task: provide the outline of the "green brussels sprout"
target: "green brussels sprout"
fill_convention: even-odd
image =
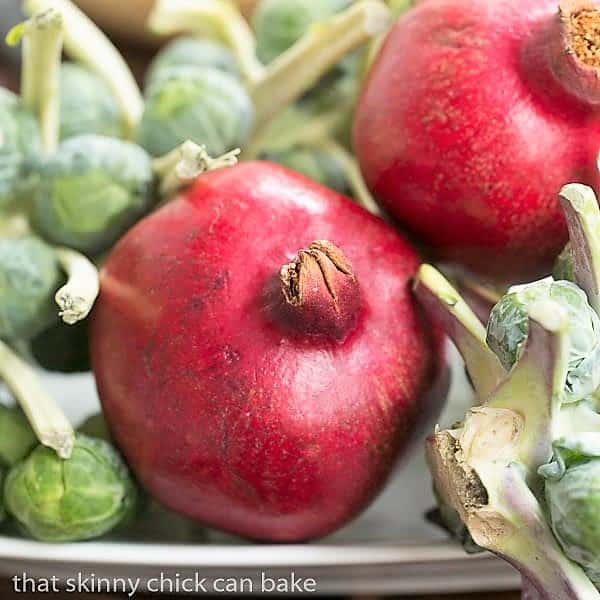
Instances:
[[[0,524],[6,519],[7,515],[6,510],[4,505],[4,501],[2,491],[4,486],[4,482],[6,475],[6,470],[0,466]]]
[[[233,76],[213,68],[180,67],[170,70],[148,89],[147,101],[138,132],[138,142],[154,157],[166,154],[187,140],[204,145],[210,155],[218,156],[233,148],[243,145],[248,137],[252,124],[254,112],[250,97],[240,82]]]
[[[27,339],[33,337],[57,319],[57,309],[54,303],[54,295],[64,279],[57,260],[51,248],[41,240],[33,236],[0,239],[0,338],[12,340],[22,338]]]
[[[16,95],[0,87],[0,209],[11,205],[26,197],[30,190],[32,182],[30,174],[30,166],[41,150],[41,142],[39,128],[33,113],[22,104]]]
[[[301,147],[297,147],[282,151],[266,152],[263,156],[264,159],[280,164],[300,173],[326,186],[343,193],[347,192],[348,188],[343,169],[341,165],[326,152],[315,149]]]
[[[41,163],[39,170],[39,180],[33,195],[31,211],[32,225],[40,234],[51,242],[64,245],[91,254],[97,253],[109,248],[127,228],[148,210],[154,196],[154,180],[151,159],[143,149],[132,143],[102,136],[86,135],[68,139],[61,143],[56,153]]]
[[[343,10],[351,3],[347,0],[312,0],[308,2],[304,0],[262,0],[258,5],[254,13],[252,24],[256,37],[257,45],[256,52],[258,57],[263,63],[268,64],[289,48],[307,32],[311,25],[322,21]]]
[[[172,68],[177,67],[212,67],[238,77],[239,70],[234,56],[227,47],[215,41],[187,36],[176,39],[165,46],[156,56],[150,65],[146,74],[146,84],[148,88]]]
[[[14,466],[7,475],[4,487],[4,501],[7,512],[15,518],[23,529],[36,539],[49,542],[64,542],[90,539],[103,535],[117,526],[125,524],[136,510],[138,499],[137,488],[120,456],[110,444],[105,441],[78,434],[71,457],[66,460],[60,459],[54,451],[44,446],[39,446],[23,461]]]
[[[600,383],[600,362],[597,357],[600,350],[600,319],[588,302],[586,295],[579,287],[569,281],[555,281],[549,278],[530,284],[512,287],[509,291],[492,309],[487,327],[487,342],[506,369],[510,369],[518,359],[528,332],[528,308],[540,300],[551,299],[566,310],[568,317],[568,367],[566,385],[567,401],[577,401],[594,392]]]
[[[30,352],[39,365],[46,370],[66,373],[85,372],[91,370],[88,343],[88,322],[86,318],[74,324],[67,324],[62,321],[44,330],[30,341]]]
[[[26,457],[33,449],[37,444],[37,438],[23,412],[18,407],[10,407],[0,404],[0,466],[7,467],[11,467]]]
[[[60,73],[60,136],[61,140],[85,134],[95,134],[113,137],[121,137],[123,133],[122,118],[117,104],[110,90],[103,80],[93,72],[82,65],[75,63],[62,63]]]
[[[566,555],[583,567],[594,583],[600,584],[600,434],[596,432],[572,435],[554,442],[554,461],[539,468],[539,472],[545,479],[545,495],[552,528]]]
[[[570,243],[567,243],[555,261],[552,274],[555,280],[565,280],[575,282],[574,270],[574,266]]]

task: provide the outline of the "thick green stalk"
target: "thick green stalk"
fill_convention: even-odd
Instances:
[[[44,153],[48,155],[53,153],[57,147],[59,136],[59,109],[60,105],[59,82],[59,74],[63,41],[64,26],[61,13],[51,8],[35,13],[28,21],[11,29],[7,37],[7,42],[12,45],[22,41],[21,97],[23,102],[34,113],[39,123]]]
[[[567,318],[565,311],[553,301],[543,301],[531,307],[527,339],[523,353],[517,364],[486,403],[469,411],[460,429],[436,432],[427,442],[427,456],[437,489],[446,502],[457,511],[477,544],[510,561],[531,581],[542,600],[597,600],[600,595],[582,569],[567,558],[553,536],[541,505],[534,491],[542,488],[537,469],[551,458],[554,422],[559,412],[566,368],[565,341]]]
[[[359,0],[347,9],[313,28],[290,48],[273,61],[265,70],[264,74],[251,91],[256,113],[255,129],[260,135],[260,129],[288,105],[313,86],[328,70],[334,66],[348,53],[385,30],[389,22],[389,11],[381,0]]]
[[[65,49],[72,58],[81,62],[97,73],[105,82],[111,90],[120,108],[127,137],[132,138],[143,111],[143,101],[139,88],[131,71],[122,56],[106,36],[86,15],[69,0],[23,0],[23,11],[29,15],[52,8],[61,14],[65,25]]]
[[[73,428],[60,408],[44,388],[34,370],[4,343],[0,340],[0,377],[19,403],[27,417],[40,442],[45,445],[55,450],[60,457],[66,459],[70,457],[75,441],[75,436]]]
[[[253,85],[263,77],[264,66],[256,58],[256,44],[254,35],[247,22],[233,3],[228,0],[157,0],[148,19],[148,26],[152,32],[161,35],[168,35],[182,33],[193,33],[215,37],[224,42],[231,50],[236,58],[241,73],[248,85]]]
[[[483,402],[505,377],[506,373],[496,356],[486,344],[486,332],[484,326],[459,294],[440,272],[430,265],[425,264],[420,267],[415,279],[414,289],[417,296],[435,321],[440,323],[461,354],[476,391],[479,401]]]

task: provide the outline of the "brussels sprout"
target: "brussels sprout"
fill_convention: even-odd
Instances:
[[[51,248],[38,238],[31,236],[24,236],[16,238],[0,239],[0,338],[9,339],[29,338],[36,335],[56,319],[56,309],[53,299],[56,291],[63,279],[58,263]]]
[[[343,167],[331,156],[325,152],[310,148],[296,147],[285,151],[275,152],[268,152],[264,154],[263,158],[280,164],[298,172],[324,185],[343,193],[347,191],[348,188]]]
[[[166,154],[188,139],[199,144],[203,144],[211,155],[219,155],[235,147],[242,146],[248,137],[253,122],[253,105],[247,93],[239,81],[231,75],[213,68],[180,67],[169,71],[148,89],[147,102],[138,133],[138,141],[152,156],[160,156]]]
[[[268,64],[289,48],[305,34],[312,25],[324,20],[347,7],[351,3],[347,0],[312,0],[308,2],[304,0],[261,0],[255,11],[252,22],[257,42],[257,56],[263,63]]]
[[[555,261],[553,269],[553,275],[554,279],[558,280],[575,281],[575,277],[573,269],[573,260],[570,243],[567,243]]]
[[[110,90],[100,77],[82,65],[75,63],[65,63],[61,65],[60,76],[60,140],[85,134],[95,134],[113,137],[121,137],[123,133],[122,128],[122,118],[116,102]]]
[[[235,58],[227,47],[214,41],[187,36],[176,39],[165,46],[156,56],[150,65],[146,74],[146,86],[149,87],[171,69],[175,67],[212,67],[230,74],[237,76],[239,72]]]
[[[553,530],[566,555],[584,568],[594,583],[600,584],[600,432],[575,435],[559,440],[554,445],[554,462],[540,467],[540,473],[545,479],[545,496]]]
[[[600,352],[600,319],[589,304],[585,293],[573,283],[566,281],[556,281],[547,279],[522,286],[514,286],[492,309],[487,328],[487,344],[495,352],[506,369],[510,369],[519,357],[528,332],[528,307],[544,299],[550,299],[564,308],[568,316],[568,339],[569,343],[568,368],[566,386],[571,401],[579,400],[592,393],[600,383],[600,361],[587,359],[595,351]]]
[[[69,325],[61,322],[46,329],[30,341],[30,350],[33,357],[41,367],[47,370],[68,373],[89,371],[91,369],[88,345],[88,323],[86,319],[75,324]]]
[[[54,243],[62,244],[89,253],[97,253],[106,249],[137,219],[150,207],[154,190],[151,160],[143,149],[129,142],[101,136],[87,135],[69,139],[61,143],[56,154],[43,162],[39,169],[39,182],[34,191],[31,212],[32,225],[44,237]]]
[[[7,90],[0,88],[0,210],[26,197],[30,190],[32,183],[30,166],[41,150],[40,132],[34,114],[20,102],[16,96]]]
[[[102,535],[127,521],[136,509],[138,494],[136,486],[119,454],[105,441],[78,434],[71,457],[67,460],[62,460],[50,449],[39,445],[24,461],[11,468],[6,478],[4,489],[5,508],[34,539],[50,542],[64,542],[91,539]]]
[[[7,467],[11,467],[18,462],[25,458],[33,449],[37,444],[37,439],[24,414],[19,408],[13,408],[0,404],[0,466]]]

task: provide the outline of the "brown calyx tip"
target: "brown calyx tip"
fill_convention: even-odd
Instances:
[[[295,306],[301,305],[306,287],[318,269],[328,292],[337,307],[338,301],[338,292],[335,280],[337,272],[354,280],[355,278],[350,264],[340,249],[331,242],[324,240],[319,240],[311,243],[308,249],[301,249],[293,261],[282,267],[280,274],[280,278],[284,295],[287,302]]]
[[[573,0],[561,3],[561,18],[565,27],[568,48],[583,64],[595,68],[600,67],[600,11],[591,3],[579,0]]]
[[[295,328],[312,335],[323,335],[337,339],[343,339],[356,323],[360,305],[360,290],[350,262],[336,245],[326,240],[319,240],[311,243],[308,248],[300,250],[294,260],[283,266],[280,272],[280,283],[288,315]]]

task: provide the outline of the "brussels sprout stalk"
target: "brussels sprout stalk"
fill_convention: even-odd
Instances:
[[[61,13],[65,27],[65,49],[72,58],[81,62],[97,73],[106,83],[111,90],[121,110],[126,135],[131,139],[143,111],[143,101],[139,88],[131,71],[122,56],[101,30],[78,8],[69,0],[23,0],[23,11],[29,15],[52,8]]]
[[[234,149],[216,158],[212,158],[208,153],[205,146],[196,144],[188,140],[166,155],[153,161],[153,170],[161,180],[160,187],[160,193],[164,198],[168,198],[179,189],[191,182],[202,173],[236,164],[240,149]]]
[[[0,376],[21,406],[40,442],[56,451],[59,457],[66,459],[70,457],[75,441],[75,436],[73,428],[60,408],[50,396],[39,380],[34,370],[4,343],[0,340]]]
[[[63,20],[61,14],[52,7],[35,14],[27,21],[13,28],[7,36],[7,43],[14,46],[21,40],[23,45],[23,53],[21,83],[21,91],[22,101],[37,117],[40,127],[43,151],[47,154],[52,154],[57,146],[59,134],[59,72],[63,41]]]
[[[542,486],[536,470],[552,456],[552,441],[561,400],[566,362],[565,333],[567,325],[566,313],[558,303],[547,300],[531,305],[529,315],[529,334],[520,359],[498,387],[481,406],[471,409],[458,429],[435,432],[427,442],[427,456],[437,489],[446,502],[459,514],[477,544],[504,558],[517,567],[537,591],[540,598],[551,600],[592,600],[600,595],[581,568],[566,557],[553,535],[536,494]]]
[[[338,161],[342,167],[349,186],[353,196],[357,203],[372,214],[378,216],[382,216],[381,210],[366,185],[356,161],[350,153],[342,146],[330,138],[324,138],[319,142],[313,145],[327,152],[333,159]]]
[[[436,321],[440,322],[447,334],[454,343],[462,356],[480,402],[484,401],[505,377],[506,372],[497,357],[487,345],[485,328],[454,287],[432,266],[426,264],[421,266],[416,276],[414,289],[417,296]]]
[[[59,315],[65,323],[72,325],[85,318],[89,313],[99,292],[99,278],[97,269],[92,262],[80,253],[65,247],[55,247],[54,251],[59,263],[68,276],[68,282],[56,292],[55,299],[59,307]]]
[[[360,0],[347,9],[314,27],[289,49],[277,57],[265,70],[264,74],[251,91],[256,113],[255,129],[257,131],[289,104],[314,85],[322,75],[341,60],[349,52],[385,30],[388,24],[389,12],[386,6],[379,0]]]
[[[263,74],[264,68],[256,57],[256,45],[253,33],[247,22],[234,5],[228,0],[157,0],[148,19],[148,25],[151,31],[160,35],[165,35],[181,33],[193,33],[213,36],[219,39],[229,46],[237,61],[241,73],[246,82],[251,85],[260,80]]]

